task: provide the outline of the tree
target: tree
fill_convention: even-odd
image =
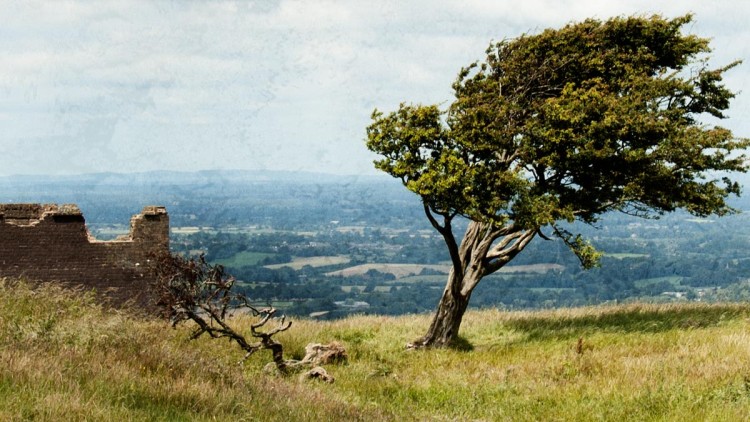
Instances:
[[[472,292],[482,278],[499,270],[521,252],[534,237],[559,238],[576,254],[584,268],[596,266],[600,254],[568,224],[577,221],[593,225],[603,213],[617,211],[642,217],[653,217],[682,208],[697,216],[720,215],[735,212],[724,200],[730,195],[739,195],[740,185],[721,174],[747,170],[745,156],[737,152],[749,145],[748,140],[735,138],[729,129],[707,125],[702,119],[722,119],[734,94],[722,84],[722,75],[740,62],[714,69],[708,67],[709,40],[680,32],[692,18],[634,17],[591,20],[491,44],[485,60],[462,69],[453,85],[455,99],[444,112],[438,106],[401,104],[397,111],[385,115],[376,109],[367,130],[367,148],[381,155],[374,166],[401,180],[406,187],[421,197],[427,218],[444,239],[453,265],[428,332],[412,346],[446,346],[455,340]],[[468,228],[460,241],[454,237],[453,226],[459,216],[468,219]]]
[[[281,317],[276,328],[266,332],[258,331],[275,316],[275,308],[258,309],[250,304],[246,296],[232,292],[235,281],[234,277],[226,275],[223,267],[210,265],[202,254],[196,258],[186,258],[177,255],[165,254],[156,257],[155,274],[157,279],[151,289],[156,296],[156,304],[162,316],[169,319],[174,326],[190,320],[197,325],[190,338],[196,339],[205,333],[213,338],[227,338],[235,343],[246,352],[245,359],[262,349],[271,349],[274,363],[279,371],[283,373],[287,372],[290,362],[283,358],[283,346],[271,337],[290,328],[291,322]],[[251,325],[251,336],[260,340],[254,343],[248,341],[246,337],[228,323],[228,318],[235,312],[249,312],[252,316],[260,317],[259,321]]]

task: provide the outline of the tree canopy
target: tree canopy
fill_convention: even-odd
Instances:
[[[401,104],[397,110],[387,114],[374,110],[372,123],[367,129],[367,147],[382,156],[374,165],[402,181],[407,188],[421,197],[429,220],[445,237],[458,278],[465,279],[472,263],[481,267],[478,278],[500,269],[536,235],[561,237],[586,267],[597,264],[597,254],[584,239],[560,225],[559,221],[595,223],[600,215],[613,210],[646,217],[682,209],[699,216],[734,212],[725,199],[740,192],[740,185],[724,176],[730,172],[747,170],[746,158],[740,151],[750,144],[727,129],[710,123],[724,118],[734,93],[723,85],[723,74],[740,63],[734,62],[718,68],[709,67],[709,40],[681,32],[692,16],[669,19],[658,16],[618,17],[603,21],[593,19],[490,44],[485,59],[462,69],[453,85],[455,99],[444,111],[437,105]],[[476,223],[470,245],[465,236],[460,246],[452,240],[451,221],[461,215]],[[464,284],[463,292],[469,294],[476,282]],[[461,253],[480,254],[476,260]]]

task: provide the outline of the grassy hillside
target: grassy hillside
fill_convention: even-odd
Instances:
[[[350,363],[327,368],[338,379],[331,385],[300,381],[295,377],[282,379],[262,374],[261,367],[271,359],[266,353],[253,357],[242,366],[236,365],[243,353],[225,341],[188,341],[189,327],[172,330],[163,322],[138,318],[96,306],[91,295],[65,292],[49,286],[35,290],[7,281],[0,282],[0,420],[293,420],[747,420],[750,416],[750,305],[691,305],[669,306],[636,305],[537,312],[471,311],[464,325],[464,350],[405,351],[403,345],[421,333],[429,322],[427,316],[387,317],[356,317],[334,322],[295,321],[293,328],[279,337],[292,357],[301,357],[306,343],[340,340],[349,349]],[[237,319],[236,324],[247,324],[249,320]]]

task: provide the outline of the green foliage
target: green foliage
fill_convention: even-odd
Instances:
[[[398,178],[433,212],[445,216],[462,215],[478,222],[534,230],[563,221],[594,223],[603,212],[620,211],[641,216],[652,216],[682,208],[695,215],[726,214],[734,211],[724,200],[730,195],[739,195],[739,185],[728,178],[715,178],[717,172],[747,171],[744,155],[737,153],[750,144],[722,127],[706,125],[706,119],[723,118],[734,94],[722,84],[723,74],[740,62],[715,69],[707,67],[708,40],[680,32],[692,20],[690,15],[670,20],[660,17],[619,17],[604,21],[594,19],[491,44],[485,60],[462,69],[453,85],[456,100],[444,111],[435,106],[401,104],[397,111],[386,114],[376,110],[367,132],[367,148],[383,156],[375,162],[376,167]],[[598,255],[581,238],[561,235],[586,267],[595,264]]]
[[[596,250],[590,242],[584,239],[580,234],[574,235],[566,230],[563,230],[555,227],[555,234],[562,239],[565,244],[574,252],[579,259],[582,266],[587,269],[600,266],[600,260],[603,255],[603,253]]]

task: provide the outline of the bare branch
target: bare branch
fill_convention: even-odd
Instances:
[[[427,202],[423,202],[423,205],[425,213],[428,219],[431,224],[438,232],[442,234],[445,227],[440,225],[438,221],[435,218]]]
[[[513,243],[522,236],[526,232],[518,231],[507,235],[500,240],[488,253],[486,256],[486,260],[491,260],[507,255],[510,248],[507,247]]]
[[[228,338],[236,343],[246,352],[242,362],[262,348],[272,350],[274,363],[281,373],[286,373],[288,363],[283,357],[283,346],[271,337],[290,328],[292,323],[281,316],[278,327],[266,332],[258,331],[274,317],[276,309],[270,308],[260,311],[251,305],[246,296],[231,292],[235,279],[225,275],[223,267],[209,265],[202,254],[199,258],[188,259],[167,254],[156,257],[156,283],[151,287],[158,296],[158,304],[161,308],[161,314],[171,320],[173,326],[189,320],[198,325],[189,338],[196,339],[205,333],[212,338]],[[250,325],[252,336],[261,340],[257,343],[251,343],[241,334],[227,323],[227,316],[233,311],[247,310],[254,316],[261,316],[261,320]]]
[[[518,253],[522,251],[533,238],[537,234],[537,230],[525,230],[510,234],[499,243],[505,245],[501,248],[495,247],[487,257],[484,275],[488,275],[497,271],[513,259]]]
[[[442,236],[448,248],[452,263],[453,271],[463,274],[464,268],[458,246],[452,232],[451,223],[453,216],[449,215],[443,215],[444,219],[444,224],[440,225],[435,218],[428,203],[423,201],[424,209],[429,221],[433,226]]]
[[[538,230],[537,228],[536,234],[540,236],[541,238],[545,240],[550,241],[553,239],[544,234],[541,230],[541,228],[539,228]]]

